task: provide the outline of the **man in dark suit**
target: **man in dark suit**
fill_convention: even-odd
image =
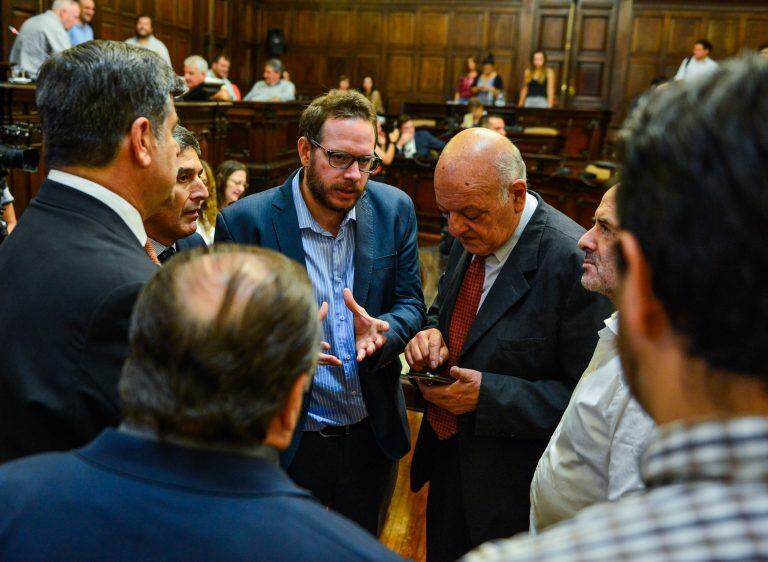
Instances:
[[[87,446],[73,452],[44,454],[9,463],[0,468],[0,556],[1,560],[240,560],[398,560],[363,529],[324,509],[309,493],[295,486],[278,466],[278,451],[288,447],[316,361],[321,328],[309,278],[298,264],[270,250],[222,245],[214,251],[198,250],[175,257],[149,282],[138,301],[131,325],[130,351],[119,387],[126,418],[119,430],[107,429]]]
[[[402,156],[408,158],[413,158],[430,159],[432,150],[438,152],[444,148],[445,142],[437,138],[428,131],[422,129],[417,130],[411,116],[407,115],[401,115],[398,120],[400,136],[396,142],[397,152]]]
[[[479,543],[528,529],[529,487],[536,464],[568,402],[570,394],[594,351],[597,329],[611,309],[609,301],[583,289],[580,282],[583,256],[576,243],[585,230],[544,202],[537,194],[527,191],[524,164],[517,148],[501,135],[481,127],[460,132],[445,148],[435,171],[435,190],[438,207],[447,215],[449,230],[460,242],[453,244],[436,300],[428,314],[427,327],[408,344],[405,356],[413,369],[442,370],[457,381],[449,385],[419,386],[428,405],[414,454],[411,476],[414,491],[430,481],[427,511],[427,551],[429,560],[453,560]]]
[[[329,347],[314,378],[310,398],[306,401],[294,443],[282,460],[296,482],[309,490],[325,504],[356,521],[374,534],[379,532],[394,487],[398,460],[411,448],[399,375],[401,371],[398,355],[424,322],[425,312],[419,274],[416,219],[413,203],[400,189],[367,180],[380,161],[374,154],[377,121],[373,106],[359,92],[335,90],[313,101],[301,116],[298,149],[303,167],[281,186],[245,198],[225,208],[217,219],[216,241],[231,241],[276,249],[307,267],[318,304],[328,308],[323,335]]]
[[[210,196],[203,179],[204,171],[200,158],[201,152],[199,144],[194,135],[180,124],[174,128],[173,135],[179,146],[178,166],[176,180],[171,199],[159,210],[144,221],[144,226],[150,241],[160,262],[164,263],[179,251],[194,247],[195,241],[188,238],[196,233],[198,219],[203,202]]]
[[[116,383],[127,352],[127,323],[137,293],[156,268],[145,250],[147,239],[142,220],[157,211],[169,197],[175,180],[178,147],[171,133],[177,121],[172,97],[184,88],[171,69],[149,51],[119,43],[96,40],[54,55],[42,66],[37,85],[37,106],[42,120],[44,151],[49,174],[37,197],[23,215],[13,235],[0,248],[0,340],[0,462],[40,451],[69,449],[88,442],[106,426],[116,424],[121,419]]]

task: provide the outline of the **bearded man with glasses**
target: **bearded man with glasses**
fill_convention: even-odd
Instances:
[[[381,161],[375,154],[377,125],[375,109],[359,92],[334,90],[312,102],[303,113],[299,125],[298,150],[302,166],[281,186],[244,198],[223,210],[217,220],[215,241],[258,245],[282,252],[307,267],[323,320],[323,349],[291,446],[280,459],[296,483],[309,490],[322,502],[378,536],[395,484],[398,461],[411,447],[400,380],[400,353],[426,320],[419,272],[416,217],[412,200],[399,189],[368,179]]]

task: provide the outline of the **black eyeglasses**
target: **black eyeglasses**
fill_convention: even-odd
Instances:
[[[314,140],[310,140],[311,144],[321,149],[327,154],[329,165],[334,168],[341,169],[348,169],[356,160],[358,164],[360,172],[365,173],[370,173],[376,170],[381,163],[381,158],[374,155],[369,155],[356,157],[348,153],[341,151],[336,151],[327,149]]]

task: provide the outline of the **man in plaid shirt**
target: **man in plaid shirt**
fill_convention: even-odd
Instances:
[[[617,195],[620,226],[620,323],[619,346],[626,377],[635,397],[661,427],[642,460],[641,471],[647,490],[619,501],[591,507],[534,538],[522,537],[484,545],[467,556],[467,560],[606,561],[737,561],[768,560],[768,281],[768,129],[768,60],[755,57],[728,62],[709,78],[671,86],[654,94],[628,121],[622,133],[623,157],[622,183]]]

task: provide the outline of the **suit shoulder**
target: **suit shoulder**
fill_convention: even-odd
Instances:
[[[574,247],[586,230],[585,229],[563,213],[546,203],[542,202],[545,206],[544,209],[547,213],[547,221],[545,225],[545,229],[550,237],[562,239],[567,244],[572,241]]]
[[[228,221],[237,219],[244,216],[257,216],[265,212],[269,209],[279,192],[279,187],[276,187],[257,193],[249,195],[231,204],[221,211],[221,215]]]
[[[411,198],[403,191],[396,187],[385,183],[374,181],[369,181],[367,188],[370,197],[375,201],[380,201],[386,204],[407,205],[413,205]]]

